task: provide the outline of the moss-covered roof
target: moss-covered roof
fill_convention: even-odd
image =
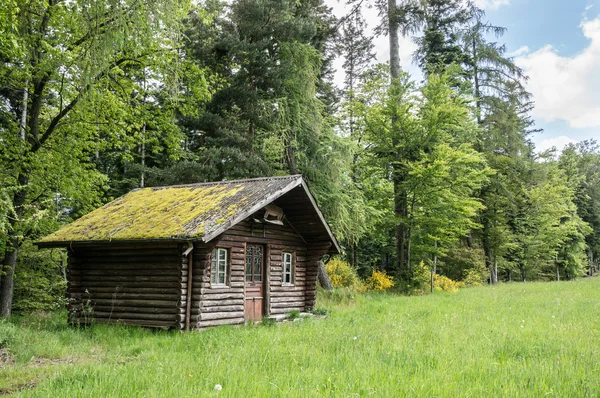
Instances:
[[[301,184],[303,180],[301,176],[286,176],[188,185],[137,189],[97,209],[43,239],[39,243],[128,240],[181,239],[195,239],[210,240],[216,234],[233,225],[291,189]]]

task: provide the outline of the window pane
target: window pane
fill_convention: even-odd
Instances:
[[[246,280],[251,282],[252,278],[252,266],[253,250],[253,246],[248,245],[247,247],[246,258]]]
[[[283,262],[282,266],[283,270],[283,280],[282,278],[283,283],[292,283],[292,275],[291,277],[292,269],[292,254],[290,253],[283,253]]]
[[[217,249],[212,250],[211,261],[211,283],[216,284],[217,282]]]
[[[260,246],[255,246],[254,249],[254,272],[252,272],[256,275],[260,275],[262,272],[261,267],[262,269],[262,247]]]
[[[211,268],[211,283],[217,285],[222,285],[226,284],[227,264],[227,249],[221,248],[217,248],[212,251]]]

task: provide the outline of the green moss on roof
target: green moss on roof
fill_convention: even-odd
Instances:
[[[43,239],[41,242],[87,241],[162,239],[202,237],[208,224],[222,223],[237,212],[243,198],[236,197],[244,188],[243,184],[219,184],[215,185],[203,185],[138,189],[92,212]]]

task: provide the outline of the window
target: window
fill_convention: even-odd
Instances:
[[[223,248],[216,248],[212,250],[211,271],[211,285],[226,285],[227,277],[227,267],[228,253],[227,249]]]
[[[292,253],[284,252],[283,255],[283,276],[282,283],[285,284],[293,284],[293,257]]]

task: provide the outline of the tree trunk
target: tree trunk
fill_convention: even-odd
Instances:
[[[397,15],[397,9],[396,0],[388,0],[388,15],[389,39],[390,61],[390,76],[392,80],[399,78],[400,67],[399,46],[399,37],[398,33],[399,29],[399,25]]]
[[[9,219],[10,226],[7,236],[7,242],[8,244],[3,262],[2,262],[4,274],[0,283],[0,317],[6,317],[10,316],[12,311],[12,304],[14,289],[14,276],[17,259],[18,251],[20,245],[19,232],[17,226],[18,222],[20,222],[23,215],[23,206],[25,202],[26,196],[25,190],[30,179],[21,173],[18,178],[19,185],[19,189],[14,193],[12,203],[13,207],[13,211]]]
[[[318,278],[319,282],[323,288],[323,289],[327,290],[331,290],[333,287],[330,279],[325,268],[323,261],[319,261],[318,266]]]
[[[143,123],[142,130],[142,134],[141,155],[141,167],[142,167],[140,183],[140,188],[144,188],[145,184],[145,143],[146,127],[146,123]]]
[[[522,282],[526,282],[526,279],[525,268],[523,264],[520,264],[519,267],[521,274],[521,280]]]
[[[29,91],[28,87],[29,83],[28,79],[25,83],[25,86],[23,96],[22,110],[20,128],[20,136],[21,140],[25,141],[26,139],[26,129],[27,119],[28,99],[28,95]]]
[[[394,162],[393,167],[394,207],[395,215],[399,220],[396,226],[395,232],[396,244],[396,266],[398,274],[401,278],[406,277],[409,265],[408,263],[409,251],[407,243],[408,228],[405,223],[405,219],[407,215],[407,195],[402,186],[404,179],[402,166]],[[387,17],[388,17],[390,62],[390,79],[392,84],[399,79],[400,72],[399,41],[399,24],[397,14],[397,7],[396,0],[388,0],[388,4]],[[392,115],[391,121],[392,129],[397,129],[396,122],[396,117]],[[398,145],[397,139],[393,138],[394,148]]]
[[[487,244],[487,240],[484,240],[484,245],[485,259],[486,265],[490,272],[490,284],[496,284],[497,282],[497,275],[495,271],[494,263],[493,258],[491,247]]]
[[[297,167],[295,157],[295,150],[293,146],[293,141],[291,137],[286,137],[285,142],[286,158],[288,166],[288,169],[291,175],[299,174],[297,172]]]
[[[431,286],[431,293],[433,293],[434,289],[434,284],[435,276],[437,269],[437,241],[435,241],[435,246],[436,252],[434,253],[433,266],[431,274],[431,282],[430,280]]]
[[[489,230],[490,230],[489,221],[485,220],[483,224],[482,238],[482,242],[484,250],[485,258],[486,265],[490,272],[490,279],[489,277],[490,284],[497,284],[497,275],[495,271],[493,255],[491,244],[490,245]]]

